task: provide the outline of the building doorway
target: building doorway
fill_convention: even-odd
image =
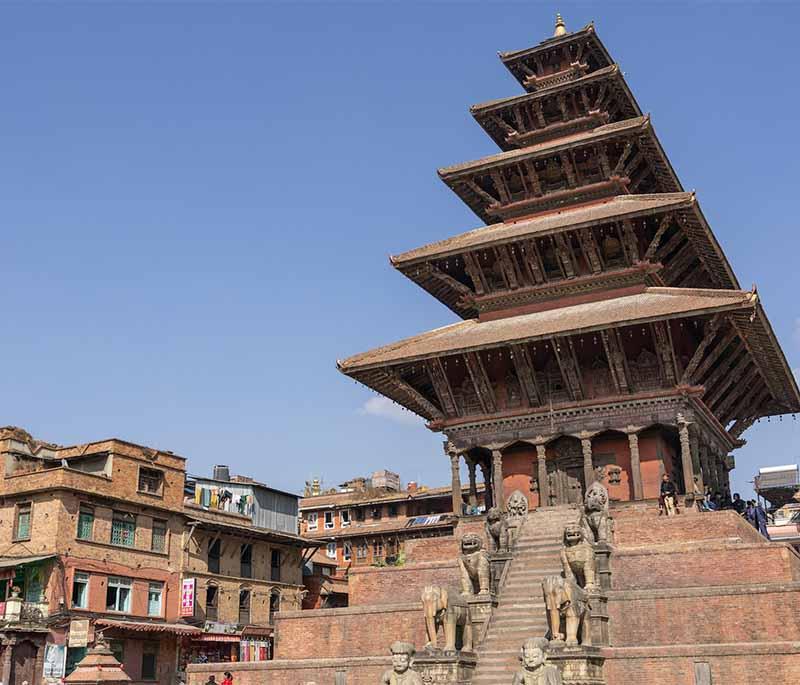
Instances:
[[[548,446],[547,466],[549,494],[549,506],[569,504],[578,504],[582,502],[585,489],[582,448],[579,439],[564,436],[558,439]]]
[[[25,640],[16,644],[13,649],[10,680],[10,685],[21,685],[24,681],[31,685],[38,681],[35,679],[36,667],[36,661],[38,650],[37,645],[27,640]]]

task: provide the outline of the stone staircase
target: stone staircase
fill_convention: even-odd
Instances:
[[[567,523],[576,521],[579,515],[577,507],[569,505],[542,509],[529,513],[516,542],[510,567],[503,586],[499,592],[498,605],[493,613],[484,639],[477,649],[478,663],[472,681],[472,685],[510,685],[513,674],[519,667],[519,651],[524,641],[529,637],[543,636],[548,630],[541,581],[545,576],[559,574],[561,570],[560,557],[563,529]]]

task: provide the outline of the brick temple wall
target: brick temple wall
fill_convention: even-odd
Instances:
[[[350,569],[348,582],[350,607],[370,605],[393,604],[404,602],[420,602],[422,589],[427,585],[458,586],[459,578],[458,567],[454,557],[451,561],[434,561],[399,567],[366,567]]]
[[[283,661],[279,660],[263,663],[194,664],[187,667],[187,685],[205,685],[209,675],[215,675],[218,683],[222,682],[224,671],[231,671],[236,685],[301,685],[307,683],[315,683],[319,685],[334,685],[337,674],[344,673],[347,685],[376,685],[384,671],[391,668],[391,657],[387,656],[326,659],[321,658],[296,661]]]
[[[385,654],[392,641],[399,640],[408,641],[420,646],[427,641],[420,601],[408,603],[284,612],[280,612],[275,618],[275,659],[309,659],[378,656]]]

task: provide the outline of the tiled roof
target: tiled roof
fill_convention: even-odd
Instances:
[[[600,203],[569,208],[510,223],[499,223],[482,227],[390,257],[392,264],[399,267],[419,260],[441,257],[488,245],[516,240],[521,238],[565,230],[572,230],[613,218],[630,218],[641,213],[689,207],[694,203],[694,193],[683,192],[616,196]]]
[[[449,514],[441,514],[439,520],[435,523],[426,525],[408,526],[409,522],[418,517],[398,517],[394,519],[372,522],[354,523],[343,529],[315,531],[307,533],[308,540],[331,540],[335,539],[368,536],[383,533],[395,533],[403,531],[415,532],[435,528],[452,527],[457,519]]]
[[[378,493],[367,491],[341,492],[312,496],[301,499],[299,507],[301,511],[312,511],[318,508],[328,508],[336,506],[359,505],[368,505],[372,503],[380,503],[418,500],[438,496],[449,496],[451,492],[451,486],[440,486],[442,487],[418,489],[414,492],[403,491],[397,492]],[[462,485],[462,490],[467,493],[469,485]],[[483,489],[483,485],[478,483],[479,491]]]
[[[629,324],[668,317],[674,318],[696,314],[751,307],[757,305],[757,295],[748,291],[649,287],[641,293],[483,322],[468,320],[423,333],[413,337],[351,357],[338,363],[340,370],[347,373],[435,356],[472,350],[514,342],[539,339],[581,331],[596,330],[619,324]]]
[[[650,127],[650,121],[649,116],[641,116],[600,126],[588,131],[583,131],[551,141],[547,141],[516,150],[499,153],[482,158],[439,169],[438,173],[442,179],[447,180],[453,177],[479,169],[486,168],[513,161],[550,153],[575,146],[577,144],[593,141],[608,136]]]

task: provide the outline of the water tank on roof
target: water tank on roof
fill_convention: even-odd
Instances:
[[[213,469],[213,479],[223,481],[230,481],[230,476],[229,467],[226,465],[215,465]]]

